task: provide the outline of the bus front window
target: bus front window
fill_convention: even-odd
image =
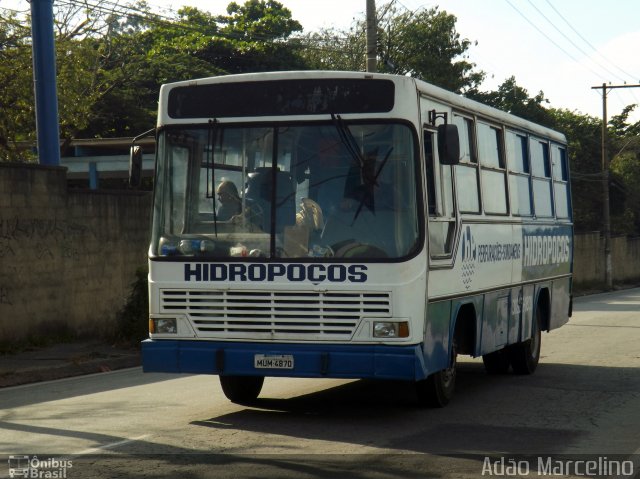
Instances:
[[[398,259],[414,253],[419,243],[419,216],[414,135],[409,127],[399,124],[350,124],[324,123],[304,126],[246,127],[211,124],[202,128],[168,129],[160,134],[152,252],[157,256],[197,256],[217,258],[245,257],[256,258],[329,258]]]

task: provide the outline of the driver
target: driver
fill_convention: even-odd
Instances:
[[[236,185],[232,181],[224,180],[217,187],[216,192],[219,201],[219,205],[216,212],[216,217],[218,221],[228,221],[234,216],[240,214],[242,210],[242,205]]]

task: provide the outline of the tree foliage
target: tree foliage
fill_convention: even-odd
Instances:
[[[627,234],[640,234],[640,122],[629,123],[629,116],[637,105],[629,105],[618,115],[613,116],[609,122],[608,136],[611,140],[609,146],[611,153],[610,169],[612,174],[612,196],[617,197],[612,203],[618,207],[614,209],[615,213],[612,219],[612,229],[617,232]]]
[[[548,102],[542,91],[533,97],[530,97],[528,91],[522,87],[518,86],[515,77],[512,76],[504,81],[495,91],[485,92],[481,92],[476,89],[470,91],[465,95],[468,97],[515,115],[549,127],[553,126],[554,121],[550,112],[544,107]]]
[[[341,30],[334,28],[324,28],[316,32],[312,32],[299,39],[301,54],[310,69],[321,70],[348,71],[364,71],[366,64],[366,43],[364,39],[364,31],[361,24],[356,23],[348,30]]]
[[[467,60],[466,53],[473,42],[460,36],[455,27],[457,17],[437,8],[422,9],[412,12],[398,8],[396,1],[392,1],[378,7],[377,18],[377,34],[378,68],[379,72],[414,76],[454,92],[463,92],[477,88],[484,78],[484,72],[474,70],[475,65]],[[308,34],[303,41],[308,47],[302,54],[312,67],[322,69],[363,71],[365,67],[366,37],[366,25],[365,18],[355,21],[350,30],[326,29]]]
[[[168,19],[152,13],[148,5],[142,1],[130,7],[131,15],[121,16],[113,12],[113,2],[100,1],[94,6],[65,3],[55,6],[56,61],[60,133],[62,138],[131,136],[151,128],[155,122],[158,91],[161,84],[199,77],[244,72],[304,68],[305,64],[297,53],[298,49],[285,41],[295,32],[301,31],[301,25],[291,17],[291,12],[276,0],[249,0],[244,4],[230,3],[226,15],[215,16],[190,6],[179,10],[175,18]],[[29,18],[16,18],[15,14],[3,15],[0,9],[0,80],[4,86],[0,94],[0,105],[5,112],[12,112],[0,119],[0,160],[26,161],[34,157],[21,142],[35,142],[35,123]]]
[[[35,122],[35,114],[31,72],[31,61],[30,30],[11,12],[9,15],[0,19],[0,83],[2,87],[0,91],[0,140],[0,161],[29,161],[35,159],[29,150],[20,147],[20,142],[34,140]]]
[[[275,40],[285,40],[295,32],[302,32],[302,24],[292,18],[291,12],[278,2],[273,0],[264,1],[256,0],[249,0],[243,6],[233,1],[227,8],[228,16],[220,16],[216,19],[221,25],[221,33],[230,35],[240,40],[251,42],[261,41],[266,42],[271,42]]]
[[[414,12],[406,10],[399,12],[394,1],[390,3],[381,7],[382,17],[379,23],[378,43],[379,55],[381,59],[381,71],[397,74],[414,76],[454,92],[462,92],[477,88],[484,78],[484,72],[474,71],[475,65],[467,60],[466,55],[472,41],[462,38],[456,30],[456,17],[435,7],[428,9],[420,9]]]

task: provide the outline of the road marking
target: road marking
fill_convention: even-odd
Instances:
[[[150,436],[150,434],[146,434],[140,436],[115,442],[92,448],[89,448],[73,454],[67,456],[67,458],[71,458],[86,455],[97,453],[106,450],[114,448],[144,439]]]

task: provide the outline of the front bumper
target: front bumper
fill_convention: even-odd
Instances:
[[[297,377],[361,378],[420,380],[428,376],[421,345],[401,346],[373,345],[359,345],[262,343],[179,340],[153,340],[149,339],[142,342],[142,360],[144,372],[184,373],[203,374]],[[256,354],[269,355],[292,355],[294,360],[294,369],[259,369],[254,367],[254,358]]]

